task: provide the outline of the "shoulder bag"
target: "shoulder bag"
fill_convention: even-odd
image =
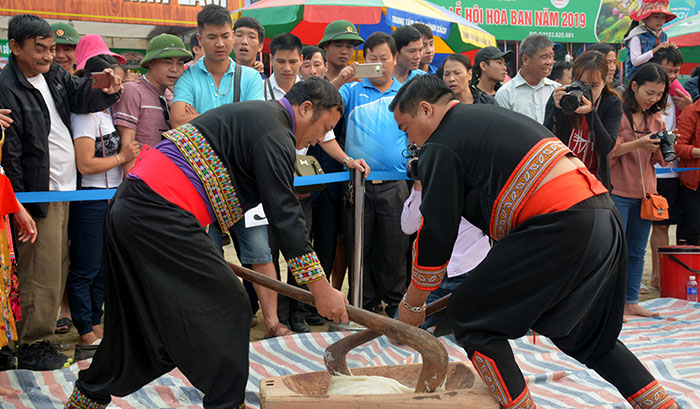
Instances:
[[[308,155],[296,155],[295,172],[295,176],[303,176],[322,175],[324,172],[319,162],[315,157]],[[316,184],[318,185],[300,186],[294,188],[295,192],[304,193],[321,191],[326,188],[326,184]]]
[[[643,195],[641,205],[640,218],[647,220],[656,221],[667,220],[669,217],[669,206],[667,200],[662,196],[656,193],[651,193],[646,191],[639,150],[636,149],[642,185]],[[632,116],[626,112],[627,116],[636,139],[637,137]]]

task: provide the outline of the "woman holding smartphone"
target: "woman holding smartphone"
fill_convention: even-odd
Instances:
[[[633,315],[647,317],[658,316],[659,312],[652,312],[639,305],[639,292],[644,266],[644,258],[651,228],[651,220],[641,219],[641,202],[647,193],[656,193],[656,176],[654,164],[659,163],[665,166],[659,147],[659,140],[650,138],[654,133],[665,130],[666,126],[661,114],[666,105],[669,87],[667,75],[660,65],[653,63],[647,63],[638,68],[625,88],[622,96],[623,104],[623,115],[616,144],[610,155],[610,168],[612,187],[612,198],[621,217],[628,244],[628,270],[625,299],[625,315]]]

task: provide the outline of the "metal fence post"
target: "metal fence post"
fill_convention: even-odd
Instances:
[[[353,287],[351,290],[351,305],[362,309],[363,268],[363,250],[364,218],[365,181],[363,172],[356,170],[352,170],[353,174],[354,188],[354,240],[353,263],[352,277]]]

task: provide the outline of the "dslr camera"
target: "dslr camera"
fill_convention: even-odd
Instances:
[[[569,115],[575,114],[575,111],[583,104],[583,97],[585,97],[592,102],[592,92],[590,87],[586,84],[580,81],[575,81],[565,88],[565,93],[561,98],[559,103],[564,114]]]
[[[660,140],[660,149],[663,156],[664,161],[670,162],[676,159],[675,144],[677,137],[677,135],[673,133],[664,130],[664,131],[657,132],[651,135],[650,138]]]
[[[415,180],[419,180],[418,175],[418,160],[420,149],[415,143],[411,143],[403,153],[403,156],[409,160],[407,166],[407,175],[410,179]]]

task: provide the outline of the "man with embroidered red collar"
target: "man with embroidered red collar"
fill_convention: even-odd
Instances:
[[[319,314],[338,322],[348,320],[345,295],[331,287],[308,239],[302,209],[293,191],[295,150],[318,143],[340,118],[344,103],[337,91],[325,80],[312,78],[294,85],[279,101],[249,101],[224,105],[204,113],[190,122],[163,134],[165,140],[153,149],[146,146],[117,192],[105,220],[105,335],[89,368],[82,371],[66,408],[101,409],[108,405],[112,396],[126,396],[176,367],[204,394],[203,408],[243,408],[248,374],[248,349],[251,309],[242,284],[227,265],[223,255],[208,237],[204,227],[213,222],[227,230],[243,217],[244,212],[262,202],[271,227],[297,283],[306,285],[313,294]]]
[[[465,348],[481,377],[503,408],[534,408],[535,404],[507,341],[524,336],[530,328],[547,337],[564,352],[595,371],[614,386],[636,409],[677,408],[675,402],[638,360],[617,338],[622,325],[626,271],[626,246],[619,216],[606,189],[564,145],[533,120],[499,107],[461,104],[443,82],[431,75],[412,79],[399,91],[390,106],[399,126],[420,149],[419,160],[412,164],[412,174],[423,183],[423,222],[413,247],[412,280],[399,309],[399,320],[418,326],[425,320],[425,298],[442,281],[462,217],[489,234],[495,243],[488,255],[467,277],[453,294],[448,309],[457,339]]]

